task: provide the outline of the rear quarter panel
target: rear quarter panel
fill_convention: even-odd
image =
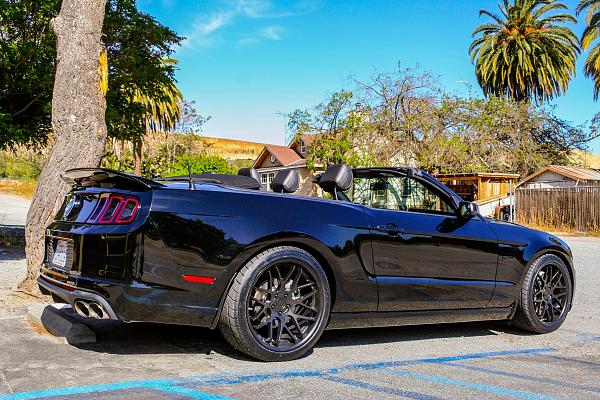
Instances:
[[[151,212],[147,222],[143,280],[197,292],[198,306],[216,307],[236,272],[256,254],[266,249],[280,245],[293,245],[311,252],[323,266],[333,282],[333,312],[375,311],[377,307],[377,286],[371,275],[372,257],[364,211],[360,205],[300,196],[258,191],[229,189],[204,184],[200,190],[192,191],[172,189],[154,190]],[[217,277],[215,283],[209,287],[183,281],[182,274]]]

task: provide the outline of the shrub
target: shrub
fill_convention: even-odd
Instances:
[[[8,152],[0,153],[0,178],[14,179],[19,180],[36,180],[41,171],[41,163],[39,159],[21,156],[17,156]]]
[[[175,176],[188,175],[188,165],[192,174],[199,174],[211,172],[222,174],[236,174],[239,168],[233,166],[224,158],[214,155],[193,155],[191,156],[182,156],[178,157],[176,162],[172,166],[170,175]]]

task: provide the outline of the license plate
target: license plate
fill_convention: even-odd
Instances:
[[[63,240],[58,240],[57,242],[52,261],[52,264],[63,268],[66,266],[67,256],[67,241]]]

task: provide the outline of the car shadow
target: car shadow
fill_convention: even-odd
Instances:
[[[77,317],[96,331],[98,343],[74,345],[80,349],[111,354],[204,354],[209,355],[214,352],[232,358],[247,361],[255,361],[232,348],[220,334],[218,330],[189,326],[143,323],[125,323],[117,321],[103,321]],[[389,343],[400,343],[410,341],[459,337],[478,337],[496,335],[503,333],[521,335],[528,334],[511,328],[506,322],[488,322],[462,323],[396,327],[326,330],[315,347],[321,348]]]

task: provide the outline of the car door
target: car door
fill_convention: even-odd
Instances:
[[[362,194],[369,225],[375,271],[379,293],[379,311],[405,311],[473,308],[485,307],[491,298],[494,290],[497,265],[497,239],[490,227],[480,216],[469,219],[459,218],[455,212],[454,204],[448,196],[426,180],[386,173],[368,177],[362,184],[359,176],[354,184],[362,187]]]

